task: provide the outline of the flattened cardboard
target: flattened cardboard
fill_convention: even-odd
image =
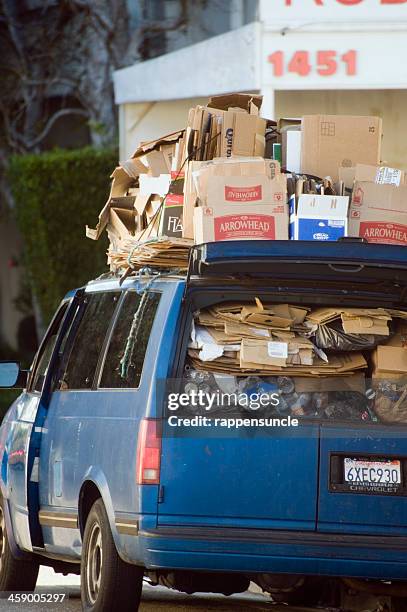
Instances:
[[[365,374],[358,373],[348,376],[341,377],[335,376],[313,378],[297,377],[294,378],[295,389],[297,393],[327,392],[332,391],[352,391],[364,394],[366,390]]]
[[[111,199],[113,198],[126,196],[128,190],[135,182],[134,178],[129,175],[122,167],[117,166],[110,177],[112,180],[110,192],[108,199],[105,205],[102,209],[99,215],[99,219],[95,229],[91,229],[89,226],[86,226],[86,236],[91,239],[98,240],[103,231],[108,224],[111,205]]]
[[[158,176],[152,176],[144,174],[145,175],[140,175],[139,183],[140,181],[140,195],[146,196],[150,196],[154,194],[164,197],[168,193],[171,182],[171,178],[170,174],[162,174]]]
[[[379,345],[373,352],[372,357],[372,361],[374,365],[374,372],[375,374],[387,372],[407,375],[407,349],[403,347],[390,346],[386,345]]]
[[[110,217],[109,221],[110,231],[116,234],[119,239],[125,239],[130,236],[134,236],[137,228],[136,215],[135,210],[128,210],[120,208],[110,208]]]
[[[287,357],[276,357],[271,355],[268,349],[269,345],[269,341],[245,338],[242,341],[240,353],[240,368],[250,367],[252,366],[247,364],[254,364],[258,366],[285,366],[287,362]],[[286,344],[287,351],[288,353],[288,347]]]
[[[339,181],[338,168],[343,167],[353,167],[359,164],[378,165],[380,158],[382,134],[382,120],[378,117],[339,115],[306,115],[302,118],[301,169],[303,173],[314,175],[321,177],[330,176],[334,182]]]
[[[389,330],[386,318],[385,320],[366,316],[354,317],[350,317],[345,314],[341,315],[343,329],[345,333],[354,334],[368,334],[389,336]]]
[[[210,97],[208,104],[207,103],[208,108],[213,108],[223,110],[227,110],[230,108],[240,108],[251,114],[258,114],[262,105],[263,95],[253,94],[238,93],[236,94],[223,94]]]
[[[185,130],[180,130],[151,141],[147,141],[140,143],[140,145],[133,154],[132,159],[140,157],[145,155],[151,151],[159,148],[163,145],[174,144],[183,136]]]

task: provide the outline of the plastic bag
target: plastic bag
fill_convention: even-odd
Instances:
[[[343,331],[341,320],[339,319],[327,324],[323,324],[319,325],[315,333],[315,337],[314,341],[317,347],[330,351],[358,351],[372,349],[380,344],[387,343],[392,333],[391,329],[389,336],[366,334],[348,334]]]
[[[376,387],[376,394],[374,406],[375,413],[383,423],[407,423],[407,384],[401,384],[396,382],[386,381],[380,381]]]

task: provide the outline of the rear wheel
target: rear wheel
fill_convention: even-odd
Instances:
[[[391,599],[391,612],[407,612],[407,598],[393,597]]]
[[[36,585],[39,569],[39,563],[35,560],[20,560],[13,557],[8,540],[4,514],[3,499],[0,502],[0,591],[34,591]]]
[[[125,563],[117,553],[111,532],[107,515],[102,500],[98,499],[93,505],[86,522],[83,543],[81,566],[81,593],[83,610],[90,612],[99,612],[111,610],[120,610],[120,612],[137,612],[140,603],[144,570],[137,566]]]

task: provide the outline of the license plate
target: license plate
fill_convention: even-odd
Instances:
[[[351,491],[359,491],[385,493],[393,493],[397,492],[401,485],[401,465],[400,460],[382,459],[371,460],[345,457],[344,460],[344,480]]]

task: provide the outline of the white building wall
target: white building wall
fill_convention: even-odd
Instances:
[[[161,136],[184,128],[187,122],[188,112],[189,108],[198,104],[205,104],[208,98],[192,98],[182,100],[140,103],[128,103],[120,106],[119,121],[120,147],[120,160],[124,160],[131,156],[141,141],[145,141],[152,140]]]
[[[335,114],[373,115],[382,117],[384,134],[383,138],[382,157],[383,162],[393,167],[407,168],[407,149],[406,145],[407,125],[407,90],[356,90],[350,91],[333,90],[329,91],[278,91],[275,95],[276,116],[296,117],[302,114],[311,114],[316,113]]]

